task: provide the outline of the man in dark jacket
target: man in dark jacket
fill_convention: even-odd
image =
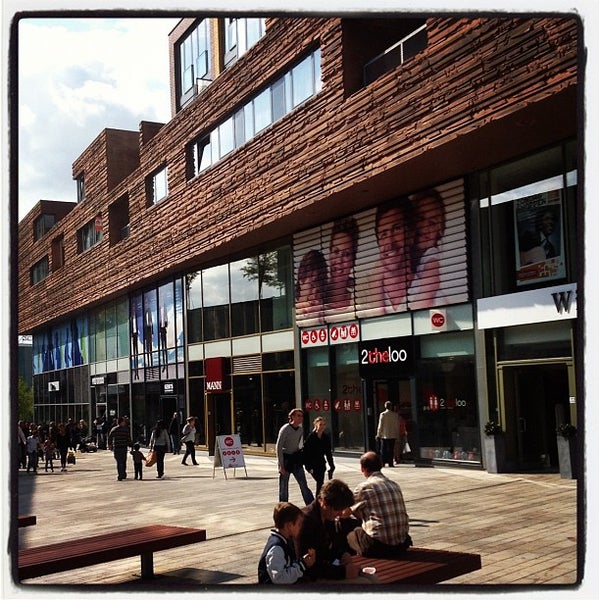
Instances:
[[[128,449],[132,444],[128,423],[126,417],[120,417],[116,426],[111,429],[108,435],[108,448],[113,451],[114,457],[117,465],[118,477],[119,481],[126,479],[127,475],[126,468]]]

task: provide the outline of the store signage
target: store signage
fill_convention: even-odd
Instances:
[[[327,326],[301,330],[301,348],[322,346],[327,345],[329,340],[329,335]]]
[[[91,385],[104,385],[105,381],[105,380],[104,376],[96,376],[91,378]]]
[[[165,382],[163,385],[163,393],[166,394],[173,394],[174,392],[174,383],[172,382]]]
[[[478,328],[483,329],[547,322],[577,318],[577,283],[543,288],[495,297],[479,299],[477,303],[477,312]]]
[[[331,325],[329,331],[330,344],[337,344],[355,342],[359,340],[359,325],[355,321],[350,323]]]
[[[215,358],[207,358],[205,361],[206,383],[206,392],[220,392],[228,388],[227,385],[227,379],[225,375],[225,357],[217,357]]]
[[[52,392],[55,391],[59,391],[60,389],[60,383],[59,381],[55,381],[53,382],[48,382],[48,391]]]
[[[430,315],[431,331],[447,331],[447,317],[445,309],[430,309]]]
[[[394,338],[365,341],[359,343],[359,369],[361,377],[365,378],[380,377],[391,377],[399,375],[411,375],[414,370],[414,344],[412,338]]]

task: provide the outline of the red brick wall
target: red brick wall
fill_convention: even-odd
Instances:
[[[44,239],[34,247],[19,240],[19,333],[25,333],[47,321],[124,293],[144,283],[219,259],[379,202],[386,198],[428,186],[576,134],[577,21],[566,19],[435,19],[428,24],[429,44],[425,51],[369,86],[347,96],[344,91],[342,51],[352,52],[352,36],[344,35],[341,19],[271,19],[267,36],[231,67],[222,73],[200,97],[179,113],[141,149],[140,167],[109,193],[102,184],[104,133],[99,136],[74,165],[74,175],[83,169],[93,180],[87,201],[77,206],[59,225],[65,235],[66,263],[62,270],[35,286],[29,287],[28,268],[46,252]],[[200,133],[207,132],[285,69],[292,59],[318,44],[322,50],[322,92],[194,180],[186,182],[185,145]],[[130,194],[130,237],[110,248],[107,234],[101,244],[77,256],[75,238],[76,230],[126,191]],[[166,160],[169,167],[169,198],[147,209],[144,177]],[[517,121],[534,114],[533,123],[520,131]]]

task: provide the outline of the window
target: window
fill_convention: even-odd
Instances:
[[[384,74],[398,66],[403,64],[427,47],[427,37],[426,24],[423,24],[367,63],[364,68],[364,84],[368,85]]]
[[[235,149],[239,147],[317,93],[321,90],[321,59],[320,50],[318,49],[297,63],[293,68],[272,84],[260,92],[246,104],[209,133],[197,138],[191,145],[191,150],[188,154],[188,178],[191,179]]]
[[[148,205],[152,205],[156,204],[168,196],[168,190],[167,169],[165,165],[153,174],[147,178],[147,191]]]
[[[480,223],[480,250],[482,254],[481,293],[483,297],[517,292],[521,289],[559,283],[567,279],[576,269],[575,249],[578,243],[575,238],[577,170],[570,168],[569,152],[575,149],[574,145],[558,146],[479,174],[478,182],[480,189],[477,211]]]
[[[38,240],[46,234],[54,225],[56,221],[54,214],[43,214],[36,218],[33,225],[33,229],[34,241]]]
[[[45,279],[49,274],[49,264],[48,255],[41,259],[41,260],[34,264],[30,271],[30,276],[31,284],[34,285],[39,282]]]
[[[109,206],[109,242],[111,246],[125,239],[129,236],[129,198],[127,194],[125,194]]]
[[[263,36],[265,32],[265,18],[225,18],[224,23],[225,51],[224,64],[228,66],[237,60]]]
[[[203,324],[205,340],[214,340],[230,337],[229,310],[229,265],[225,264],[207,269],[202,271]]]
[[[103,237],[103,227],[101,215],[98,215],[78,231],[78,252],[80,253],[85,251],[92,247],[101,241]]]
[[[77,192],[77,203],[82,202],[85,198],[85,188],[84,175],[82,174],[76,178]]]
[[[210,54],[210,43],[208,21],[204,18],[195,27],[181,42],[179,48],[179,72],[180,106],[184,105],[198,93],[199,89],[207,85],[211,78],[209,58]]]
[[[64,235],[60,235],[52,240],[52,265],[53,271],[60,269],[64,264],[65,258]]]

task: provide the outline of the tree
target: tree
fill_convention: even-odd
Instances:
[[[21,376],[19,376],[18,383],[18,419],[30,422],[33,420],[33,390],[24,380]]]

